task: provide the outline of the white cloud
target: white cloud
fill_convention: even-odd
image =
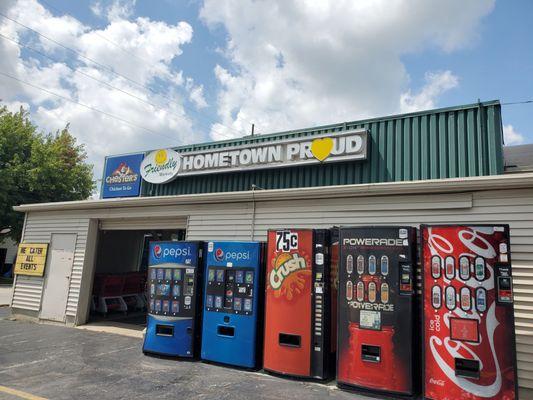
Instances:
[[[133,15],[135,10],[136,0],[113,0],[107,7],[103,5],[101,1],[97,0],[90,5],[90,9],[93,14],[98,17],[105,17],[109,21],[113,21],[123,19],[128,19]]]
[[[98,17],[101,17],[104,13],[104,9],[100,1],[95,1],[90,5],[90,9],[93,14]]]
[[[525,139],[525,137],[520,133],[516,131],[514,127],[510,124],[506,125],[503,125],[503,127],[504,141],[505,145],[518,145],[524,143]]]
[[[0,70],[12,76],[128,121],[135,127],[0,75],[1,99],[12,109],[22,103],[31,104],[33,108],[32,117],[42,130],[49,131],[60,129],[70,122],[71,131],[81,143],[86,143],[90,162],[95,163],[95,176],[100,178],[104,155],[128,152],[194,141],[192,121],[182,105],[183,97],[183,74],[170,63],[182,54],[182,46],[192,40],[193,29],[187,22],[178,22],[174,25],[142,18],[129,21],[128,7],[133,7],[134,1],[113,2],[117,7],[109,23],[102,29],[94,29],[69,16],[54,16],[35,0],[17,0],[0,6],[0,10],[16,20],[48,36],[86,56],[110,67],[106,69],[58,46],[12,22],[1,21],[0,33],[38,49],[61,62],[54,62],[28,51],[24,57],[16,44],[0,38]],[[156,80],[163,89],[163,97],[143,88],[151,86]],[[81,75],[81,72],[129,93],[143,101]],[[129,79],[115,75],[113,70]]]
[[[439,96],[445,92],[458,86],[459,82],[459,78],[449,71],[433,72],[428,72],[425,76],[425,84],[421,90],[416,94],[414,94],[409,90],[401,95],[400,100],[400,109],[402,113],[413,112],[421,110],[435,108],[435,103]]]
[[[452,87],[454,74],[436,76],[434,84],[415,96],[408,88],[409,76],[402,61],[402,55],[430,49],[451,52],[476,42],[480,20],[494,9],[494,0],[483,0],[474,2],[429,0],[373,0],[297,1],[206,0],[200,14],[204,22],[211,28],[223,27],[229,35],[223,53],[230,63],[229,67],[217,66],[214,71],[220,85],[217,102],[220,123],[241,130],[247,130],[253,121],[262,133],[400,112],[402,94],[408,94],[404,101],[406,105],[435,104],[439,94]],[[213,125],[212,137],[218,137],[214,130],[237,135],[221,125]],[[449,79],[437,85],[438,77]]]
[[[188,77],[186,80],[185,86],[189,93],[189,98],[191,102],[193,102],[197,109],[201,109],[206,107],[209,105],[205,99],[203,89],[203,85],[195,85],[192,78]]]
[[[115,0],[107,9],[107,17],[109,21],[113,21],[123,19],[127,19],[133,15],[136,2],[136,0]]]

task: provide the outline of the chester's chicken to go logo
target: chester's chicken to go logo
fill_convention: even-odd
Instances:
[[[308,275],[312,272],[307,268],[307,264],[305,258],[295,253],[281,253],[274,259],[274,269],[270,272],[269,279],[270,286],[275,290],[274,295],[276,297],[285,296],[288,300],[292,299],[295,293],[299,294],[303,291],[306,280],[306,275]]]

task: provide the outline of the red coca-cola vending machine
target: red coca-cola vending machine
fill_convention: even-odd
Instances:
[[[417,393],[416,354],[417,356],[415,294],[414,274],[416,263],[416,229],[411,227],[378,226],[380,227],[344,227],[340,229],[339,294],[338,312],[337,381],[340,388],[372,392],[376,394],[412,396]]]
[[[265,319],[264,346],[264,369],[270,372],[297,377],[318,379],[323,380],[332,377],[334,365],[334,351],[331,336],[335,318],[332,314],[331,296],[334,291],[330,266],[330,231],[323,229],[318,230],[306,229],[284,229],[268,231]]]
[[[518,398],[514,325],[511,258],[509,240],[509,227],[505,225],[422,225],[421,230],[423,284],[423,372],[424,398],[434,400],[457,399],[480,400],[509,400]]]

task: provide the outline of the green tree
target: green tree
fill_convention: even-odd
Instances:
[[[76,140],[69,132],[68,124],[64,129],[53,134],[43,134],[38,132],[38,128],[30,121],[28,112],[22,108],[16,113],[9,112],[6,107],[0,107],[0,226],[12,226],[13,230],[10,235],[16,240],[20,239],[24,216],[20,213],[13,211],[12,206],[21,204],[88,199],[94,188],[94,182],[92,176],[92,165],[86,164],[86,153],[83,145],[77,145]]]

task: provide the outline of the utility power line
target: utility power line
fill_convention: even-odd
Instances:
[[[526,104],[533,103],[533,100],[526,100],[522,101],[510,102],[501,103],[501,105],[513,105]]]
[[[78,69],[73,68],[66,64],[65,64],[69,69],[76,73],[91,79],[114,90],[116,90],[137,100],[152,107],[163,111],[167,111],[172,114],[180,118],[184,117],[174,112],[168,108],[162,108],[153,103],[127,91],[112,85],[106,82],[92,76]],[[14,43],[20,47],[28,49],[54,62],[60,62],[59,60],[48,55],[30,46],[23,44],[16,40],[0,33],[0,37],[1,37]],[[203,127],[209,128],[204,124]]]
[[[160,96],[177,105],[186,109],[191,112],[196,113],[199,117],[204,117],[195,110],[189,108],[184,105],[177,102],[168,96],[155,90],[124,75],[115,71],[112,67],[101,63],[63,44],[20,22],[0,12],[0,16],[15,23],[24,28],[27,29],[69,51],[77,55],[83,59],[95,64],[117,76],[118,76],[142,88],[151,92],[157,96]],[[242,132],[230,127],[220,124],[221,125],[242,135]],[[212,130],[213,132],[225,137],[230,138],[229,136],[221,132]],[[217,122],[211,118],[210,118],[213,122]]]
[[[157,135],[162,136],[168,139],[174,140],[176,138],[165,135],[161,133],[145,127],[134,123],[123,118],[109,113],[98,109],[89,105],[84,104],[67,97],[51,91],[18,78],[0,71],[0,75],[1,75],[19,82],[57,97],[72,103],[79,105],[83,107],[102,114],[108,117],[115,119],[133,127],[144,130]]]
[[[93,33],[102,39],[113,45],[121,50],[125,53],[142,61],[154,67],[157,67],[152,62],[144,58],[139,56],[125,48],[119,44],[113,41],[104,35],[98,32],[94,31]],[[65,10],[58,7],[52,4],[46,0],[38,0],[45,4],[60,14],[65,14],[78,21],[81,23],[82,22],[70,13]],[[251,125],[255,123],[249,121],[245,119],[241,119],[245,122],[249,123]],[[230,129],[234,129],[233,128],[225,126]]]

